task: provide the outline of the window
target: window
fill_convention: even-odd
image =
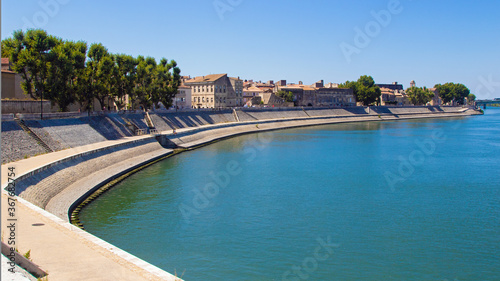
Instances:
[[[202,101],[203,102],[205,102],[205,98],[203,96]]]
[[[211,98],[211,102],[213,102],[213,98]]]

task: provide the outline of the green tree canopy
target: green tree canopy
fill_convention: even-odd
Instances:
[[[12,65],[12,69],[16,72],[20,74],[23,79],[21,86],[25,93],[34,99],[42,98],[46,90],[50,86],[48,83],[50,52],[56,45],[60,43],[60,39],[47,34],[45,30],[34,30],[30,29],[26,33],[21,30],[15,31],[12,38],[9,38],[2,41],[2,57],[8,57]]]
[[[340,88],[348,88],[352,89],[354,94],[357,101],[363,103],[363,105],[369,105],[379,101],[380,99],[381,91],[379,87],[375,85],[374,79],[370,76],[364,75],[359,78],[356,82],[352,81],[347,81],[344,83],[339,85]]]
[[[92,98],[96,98],[100,104],[100,108],[105,107],[105,101],[107,97],[109,97],[112,92],[115,82],[114,83],[115,65],[112,56],[104,46],[100,43],[93,43],[90,47],[87,55],[88,59],[86,67],[86,79],[88,82],[89,102],[91,102]]]
[[[81,41],[77,42],[67,41],[61,42],[53,48],[50,57],[48,67],[48,82],[50,86],[47,88],[48,98],[52,101],[58,104],[61,111],[66,111],[69,105],[75,102],[79,85],[78,83],[78,79],[85,67],[87,44]]]
[[[76,102],[90,110],[94,98],[98,100],[101,108],[106,106],[106,98],[112,98],[120,109],[125,106],[124,97],[128,95],[133,105],[136,98],[146,108],[161,101],[167,107],[171,106],[181,80],[180,70],[175,61],[162,59],[158,65],[154,58],[140,56],[136,59],[129,55],[119,54],[113,55],[100,43],[91,44],[87,51],[87,43],[83,42],[64,41],[59,38],[49,35],[43,30],[37,29],[24,32],[20,30],[14,32],[12,37],[2,40],[2,57],[8,57],[12,65],[12,69],[21,75],[22,79],[21,86],[25,93],[34,99],[43,97],[58,105],[64,112],[71,103]]]
[[[137,76],[136,83],[134,91],[135,92],[135,96],[144,109],[148,109],[158,99],[156,96],[158,91],[157,82],[157,64],[155,59],[151,57],[144,58],[142,55],[137,58],[138,65],[137,66]]]
[[[155,106],[161,101],[166,108],[171,107],[173,103],[173,99],[177,93],[178,88],[181,82],[180,70],[177,66],[176,60],[169,61],[163,57],[157,67],[157,77],[158,75],[157,84],[158,84],[157,101],[155,98]]]
[[[464,98],[468,97],[469,93],[470,95],[470,91],[465,85],[458,83],[459,84],[451,83],[446,83],[442,85],[440,84],[434,85],[437,90],[439,95],[444,103],[448,103],[452,101],[456,101],[459,104],[464,104]]]
[[[470,102],[474,102],[476,100],[476,96],[475,95],[471,93],[471,94],[468,95],[468,101]]]
[[[134,89],[135,85],[136,75],[137,60],[131,56],[122,54],[118,54],[113,56],[116,65],[115,72],[115,90],[112,95],[115,99],[115,101],[118,107],[121,108],[125,107],[125,103],[124,103],[123,99],[127,94],[134,101]]]
[[[415,87],[411,87],[406,90],[406,93],[411,103],[415,105],[424,105],[431,101],[434,97],[434,93],[424,87],[425,88]]]
[[[277,92],[276,95],[277,96],[284,99],[287,102],[294,102],[295,97],[294,96],[292,92],[288,92],[281,90]]]

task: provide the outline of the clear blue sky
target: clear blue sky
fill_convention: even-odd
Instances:
[[[214,73],[225,73],[245,79],[302,81],[309,84],[322,79],[326,82],[342,82],[356,79],[361,75],[371,75],[377,83],[401,82],[407,88],[411,80],[415,80],[418,86],[432,87],[435,83],[456,82],[465,84],[480,98],[500,97],[500,18],[500,1],[363,0],[274,1],[250,0],[150,0],[146,1],[48,0],[3,0],[1,9],[2,39],[10,37],[13,31],[28,26],[28,22],[64,39],[103,43],[111,52],[176,59],[183,75],[199,76]],[[356,39],[356,28],[369,31],[369,42]],[[391,18],[385,17],[379,24],[371,13],[386,10]],[[356,52],[346,56],[340,45],[356,47]],[[395,8],[389,9],[388,5],[399,3]],[[214,3],[218,3],[221,10],[217,12]],[[49,3],[45,10],[41,3]]]

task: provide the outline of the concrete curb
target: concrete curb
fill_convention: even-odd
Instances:
[[[32,210],[45,217],[51,220],[61,226],[72,232],[77,234],[86,240],[95,244],[99,246],[130,263],[131,263],[164,280],[173,281],[182,281],[182,280],[167,272],[135,256],[103,240],[65,221],[45,210],[40,208],[25,200],[23,198],[17,197],[17,200]]]

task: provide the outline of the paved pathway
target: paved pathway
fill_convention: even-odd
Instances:
[[[49,274],[49,280],[53,281],[82,280],[176,280],[173,276],[91,235],[45,211],[19,198],[16,205],[17,226],[15,236],[19,251],[24,253],[31,249],[31,259]],[[7,184],[7,167],[15,167],[16,176],[23,174],[39,167],[76,154],[141,139],[149,138],[151,136],[138,136],[115,141],[104,142],[42,155],[8,164],[2,165],[2,188]],[[7,194],[2,190],[1,200],[2,216],[2,238],[6,238],[10,232],[6,227],[7,223]]]

